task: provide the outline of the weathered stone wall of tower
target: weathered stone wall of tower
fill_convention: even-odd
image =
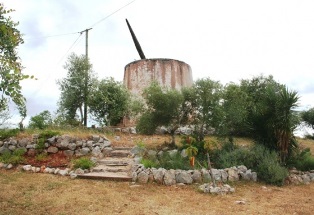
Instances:
[[[142,60],[134,61],[125,66],[124,77],[124,83],[127,88],[134,95],[141,96],[144,89],[149,86],[152,81],[157,81],[161,86],[179,90],[183,87],[189,87],[193,85],[192,72],[191,67],[187,64],[181,61],[170,59],[144,59]]]

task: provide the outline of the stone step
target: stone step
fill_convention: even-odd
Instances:
[[[129,151],[133,148],[131,147],[113,147],[113,150],[127,150]]]
[[[113,166],[115,167],[111,166],[103,165],[99,165],[95,167],[92,170],[92,172],[128,172],[130,171],[130,167],[128,166]]]
[[[126,150],[114,150],[110,152],[109,157],[127,157],[131,155],[130,151]]]
[[[132,181],[132,177],[127,174],[128,173],[121,172],[117,173],[107,172],[89,172],[91,173],[82,174],[78,174],[77,176],[78,178],[87,179],[107,180],[127,181]]]
[[[103,160],[98,160],[97,163],[100,164],[106,165],[109,166],[126,166],[132,163],[132,162],[130,159],[129,161],[125,160],[120,160],[114,159],[116,160],[110,159],[101,159]]]

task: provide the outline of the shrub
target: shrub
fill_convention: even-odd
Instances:
[[[0,157],[0,161],[4,163],[9,164],[9,163],[15,165],[20,163],[24,161],[24,157],[23,156],[25,153],[26,152],[25,149],[19,149],[15,150],[12,154],[11,152],[7,152],[3,153]]]
[[[141,162],[144,166],[146,168],[151,168],[155,167],[154,168],[158,167],[158,163],[152,159],[147,159],[143,158],[141,161]]]
[[[311,153],[309,148],[307,148],[301,151],[296,151],[290,160],[289,159],[288,166],[290,167],[294,167],[298,169],[298,170],[305,171],[313,170],[314,168],[314,157]]]
[[[0,140],[2,140],[9,139],[7,138],[18,136],[16,135],[20,132],[19,129],[1,129],[0,132]]]
[[[95,166],[95,163],[88,158],[87,157],[83,157],[72,161],[75,169],[79,168],[84,169],[89,169]]]
[[[39,153],[41,154],[37,154],[35,157],[36,160],[39,161],[44,161],[47,157],[48,156],[47,153]]]
[[[188,158],[186,158],[182,157],[180,153],[176,153],[175,155],[170,156],[170,154],[168,153],[163,153],[163,155],[158,158],[159,165],[157,166],[167,169],[179,169],[186,170],[190,169],[190,166]]]
[[[217,149],[212,152],[212,160],[216,168],[226,168],[240,165],[244,165],[250,169],[257,172],[259,179],[269,184],[282,185],[284,181],[288,174],[287,169],[281,165],[278,159],[278,155],[273,151],[268,150],[265,146],[256,144],[249,148],[244,148],[234,145],[229,142],[225,142],[220,149]]]

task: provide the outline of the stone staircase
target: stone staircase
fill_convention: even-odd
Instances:
[[[129,151],[133,148],[119,147],[117,147],[112,149],[104,158],[100,159],[97,161],[97,165],[88,173],[80,174],[77,175],[78,178],[90,179],[111,180],[128,181],[132,181],[131,170],[132,172],[132,167],[134,163],[134,159],[131,156],[131,152]]]

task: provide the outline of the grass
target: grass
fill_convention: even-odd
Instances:
[[[72,180],[68,177],[64,177],[46,174],[36,174],[21,172],[0,170],[0,183],[2,187],[0,190],[0,214],[97,214],[213,214],[312,214],[314,207],[313,203],[314,183],[309,185],[289,186],[284,187],[266,186],[264,184],[241,182],[232,184],[236,189],[236,193],[229,195],[214,195],[198,193],[196,185],[186,186],[160,186],[153,184],[142,185],[132,188],[131,184],[127,182],[99,181],[95,180],[84,180],[80,179]],[[234,203],[240,200],[246,201],[244,205]]]

